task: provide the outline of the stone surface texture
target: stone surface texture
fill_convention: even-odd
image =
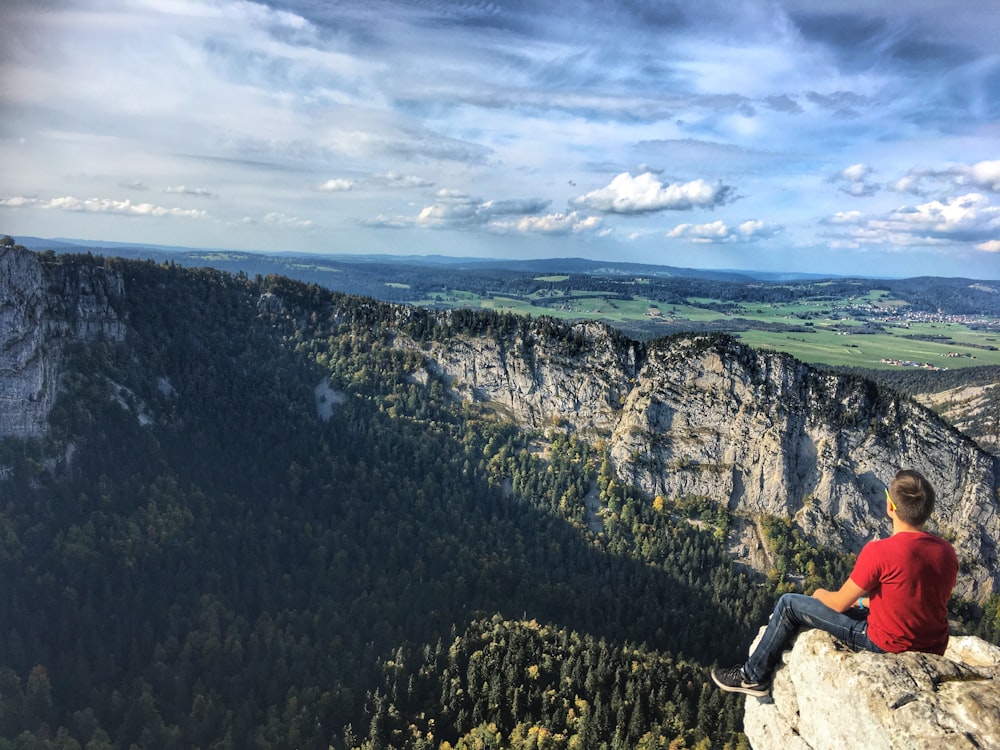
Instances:
[[[126,326],[115,305],[125,292],[122,277],[100,265],[87,263],[46,265],[38,255],[17,246],[0,248],[0,436],[37,437],[45,433],[48,416],[57,394],[61,357],[67,344],[74,342],[93,342],[101,339],[119,341],[124,338]]]
[[[775,672],[771,697],[746,699],[744,727],[751,746],[756,750],[840,750],[859,747],[868,750],[935,750],[1000,748],[1000,649],[974,636],[953,636],[945,656],[916,653],[894,654],[855,653],[823,631],[811,630],[801,632]]]

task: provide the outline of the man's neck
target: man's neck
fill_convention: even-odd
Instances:
[[[906,523],[897,517],[892,517],[893,525],[893,535],[900,533],[919,533],[924,532],[923,525],[918,526],[914,526]]]

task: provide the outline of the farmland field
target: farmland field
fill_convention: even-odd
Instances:
[[[906,315],[907,302],[890,298],[887,293],[876,290],[852,300],[825,299],[778,303],[735,304],[719,298],[688,298],[685,304],[668,304],[637,296],[625,300],[613,294],[575,290],[570,294],[551,293],[520,297],[453,292],[414,302],[419,305],[454,307],[475,307],[535,316],[547,315],[565,320],[597,319],[633,332],[638,329],[647,338],[688,330],[727,331],[752,347],[786,352],[805,362],[833,366],[874,368],[922,367],[926,369],[953,369],[985,365],[1000,365],[1000,318],[981,317]],[[882,313],[873,315],[866,307],[877,304]]]
[[[389,302],[440,309],[459,308],[486,309],[536,317],[549,316],[568,321],[595,319],[616,327],[632,338],[644,340],[690,331],[727,333],[757,348],[786,352],[807,363],[919,376],[914,368],[960,370],[983,366],[1000,366],[1000,281],[947,278],[879,279],[852,278],[775,280],[731,272],[716,272],[576,259],[549,259],[514,264],[437,258],[434,262],[416,262],[413,258],[369,256],[269,256],[235,251],[131,249],[115,248],[121,255],[201,267],[206,265],[244,275],[284,275],[345,293],[362,295]],[[102,253],[100,248],[66,246],[61,251]]]

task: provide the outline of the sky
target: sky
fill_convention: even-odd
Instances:
[[[574,257],[692,267],[855,275],[1000,277],[1000,3],[993,0],[389,0],[247,2],[234,0],[4,0],[0,14],[0,234],[297,253],[402,254],[516,258]]]

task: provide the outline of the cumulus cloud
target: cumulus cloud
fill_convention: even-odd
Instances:
[[[753,242],[772,237],[784,229],[779,225],[757,220],[746,220],[733,228],[721,220],[703,224],[681,224],[667,233],[667,237],[688,240],[695,243],[718,243]]]
[[[435,196],[435,202],[421,209],[416,216],[397,216],[381,215],[366,223],[370,226],[389,228],[414,227],[428,229],[451,229],[482,228],[495,233],[532,233],[552,235],[591,233],[603,236],[611,231],[603,227],[601,218],[576,211],[545,213],[550,201],[537,199],[484,200],[459,191],[440,189]]]
[[[536,233],[554,235],[579,234],[602,231],[602,219],[599,217],[582,215],[576,211],[524,217],[516,219],[496,220],[490,222],[489,227],[492,231],[503,232],[513,231],[525,233]]]
[[[338,192],[352,190],[355,184],[353,180],[345,178],[333,178],[325,181],[325,182],[318,186],[318,190],[329,192]]]
[[[36,198],[23,196],[12,196],[10,197],[0,198],[0,207],[18,208],[42,204],[40,200]]]
[[[1000,253],[1000,240],[989,240],[975,246],[977,250],[984,251],[982,252]]]
[[[918,245],[971,244],[978,249],[991,252],[996,238],[1000,233],[1000,207],[992,205],[987,197],[980,193],[970,193],[965,195],[941,200],[934,200],[912,206],[903,206],[881,215],[865,215],[858,212],[836,214],[823,222],[829,225],[843,227],[847,233],[847,238],[863,244],[885,244],[904,247]]]
[[[473,197],[461,192],[442,189],[436,194],[436,202],[422,209],[413,221],[414,225],[427,228],[439,228],[484,225],[503,217],[534,215],[548,207],[549,201],[537,199],[485,200]]]
[[[78,213],[91,213],[133,216],[199,218],[207,217],[206,211],[201,210],[164,207],[149,203],[134,203],[129,200],[118,200],[103,198],[94,198],[82,199],[70,196],[59,197],[46,200],[21,196],[16,196],[0,199],[0,207],[33,207]]]
[[[870,196],[876,193],[878,189],[877,185],[870,183],[868,179],[873,170],[868,164],[859,163],[847,167],[831,177],[831,181],[840,184],[839,189],[846,194],[856,197],[863,197]]]
[[[911,169],[902,177],[887,185],[892,192],[911,194],[918,196],[922,196],[926,193],[921,182],[928,174],[927,170],[915,169]]]
[[[952,178],[955,185],[961,187],[969,187],[980,190],[984,190],[995,193],[1000,193],[1000,159],[991,161],[982,161],[972,165],[956,165],[948,169],[944,173]]]
[[[663,184],[653,172],[644,172],[635,177],[626,172],[615,177],[608,186],[585,194],[573,200],[572,204],[576,207],[604,213],[629,214],[638,214],[672,210],[690,210],[694,208],[713,208],[724,204],[734,199],[733,188],[718,182],[714,183],[699,179],[685,183]]]
[[[926,195],[930,189],[926,186],[928,182],[943,184],[945,189],[951,188],[964,190],[971,189],[1000,194],[1000,160],[989,160],[970,164],[955,164],[943,169],[915,168],[910,170],[902,177],[890,185],[891,190],[901,193],[909,193],[920,196]]]

